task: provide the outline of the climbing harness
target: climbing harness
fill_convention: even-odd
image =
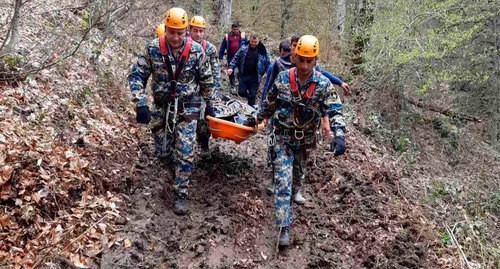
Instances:
[[[177,122],[178,108],[179,100],[177,93],[178,81],[180,81],[182,75],[182,71],[188,59],[192,44],[192,39],[189,37],[186,38],[186,43],[180,57],[176,60],[169,50],[166,41],[165,36],[160,36],[159,39],[161,56],[165,67],[168,73],[168,80],[167,82],[168,92],[162,97],[161,104],[165,113],[165,132],[172,133],[174,132]],[[173,72],[171,58],[173,59],[176,64],[176,68],[175,73]],[[166,145],[166,136],[163,143]],[[171,125],[169,124],[170,120],[173,121]]]
[[[309,104],[316,88],[318,82],[311,81],[306,91],[301,95],[296,78],[296,68],[290,68],[289,71],[289,76],[292,98],[293,118],[294,128],[293,138],[300,141],[300,140],[304,139],[305,135],[304,129],[315,119],[314,114],[321,115],[320,111],[314,107],[309,106]],[[303,119],[308,116],[309,118]],[[319,76],[319,72],[317,75]]]

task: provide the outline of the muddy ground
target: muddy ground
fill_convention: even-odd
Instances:
[[[212,156],[210,160],[197,159],[189,190],[190,215],[178,217],[172,211],[172,181],[168,169],[153,156],[152,141],[145,140],[140,143],[136,162],[124,194],[125,206],[128,215],[119,230],[120,237],[129,239],[129,244],[115,245],[103,253],[96,265],[102,268],[440,268],[435,250],[439,245],[439,241],[421,216],[418,209],[398,194],[398,172],[388,164],[392,161],[354,127],[347,139],[348,149],[345,156],[335,157],[321,147],[312,154],[305,189],[307,203],[303,206],[294,205],[296,216],[292,229],[292,246],[285,250],[276,251],[277,231],[274,226],[273,211],[273,197],[266,195],[265,188],[271,179],[271,170],[267,167],[265,139],[265,134],[260,133],[239,145],[227,140],[211,140]]]

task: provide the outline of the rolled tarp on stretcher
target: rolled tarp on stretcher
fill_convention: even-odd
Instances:
[[[257,131],[262,129],[264,125],[260,124],[255,128],[242,125],[242,124],[247,117],[254,117],[257,111],[252,107],[237,100],[230,100],[222,104],[221,102],[214,104],[215,117],[207,116],[208,126],[210,132],[214,138],[220,138],[232,140],[238,144],[247,139],[257,132]]]

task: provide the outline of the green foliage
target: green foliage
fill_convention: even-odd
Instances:
[[[2,57],[2,61],[7,65],[8,69],[13,70],[18,69],[25,59],[25,57],[19,54],[7,54]]]
[[[36,123],[38,124],[42,124],[46,116],[46,114],[42,112],[43,113],[38,114],[35,119]]]
[[[447,246],[452,245],[452,241],[450,235],[445,231],[441,231],[439,232],[441,239],[442,243]]]
[[[399,95],[402,113],[415,107],[406,101],[408,97],[416,97],[425,105],[417,108],[416,114],[429,111],[428,107],[445,107],[458,114],[488,119],[488,137],[493,144],[500,145],[500,117],[497,109],[500,105],[498,91],[500,78],[498,71],[500,52],[498,48],[500,33],[498,29],[499,6],[492,1],[484,0],[473,1],[457,0],[434,1],[430,0],[418,0],[410,2],[395,0],[377,2],[377,6],[373,11],[373,21],[370,16],[364,19],[368,23],[353,22],[353,29],[350,38],[355,50],[362,49],[360,56],[353,52],[353,61],[367,83],[369,90],[380,91],[391,87],[401,89]],[[447,126],[433,126],[438,133],[449,142],[445,144],[447,151],[459,159],[458,144],[458,129],[451,124]],[[414,123],[407,118],[399,118],[392,114],[388,119],[399,119],[398,123],[393,122],[389,124],[412,128]],[[366,4],[371,1],[361,1]]]
[[[391,70],[400,75],[393,82],[402,85],[412,86],[421,93],[426,93],[432,85],[440,83],[449,83],[458,79],[472,81],[485,81],[489,79],[488,74],[484,74],[481,68],[470,68],[471,65],[479,66],[488,64],[487,60],[496,52],[492,50],[483,50],[482,55],[477,55],[476,51],[480,47],[488,46],[486,42],[478,43],[485,35],[491,31],[487,26],[494,16],[491,1],[483,0],[473,2],[462,0],[435,1],[427,0],[421,0],[413,1],[411,5],[403,1],[392,0],[380,2],[374,21],[370,28],[370,42],[363,56],[365,60],[363,69],[377,77],[381,70]]]
[[[81,25],[83,29],[90,29],[92,26],[92,14],[89,12],[85,10],[84,12],[83,10],[82,21]]]
[[[400,154],[404,153],[404,152],[408,151],[408,150],[410,146],[410,142],[409,138],[404,135],[401,135],[396,141],[395,146],[395,150]]]
[[[434,128],[438,131],[442,138],[447,138],[457,136],[458,132],[458,130],[457,126],[449,122],[449,119],[446,117],[439,117],[441,118],[436,118],[433,120],[433,124]]]
[[[437,183],[426,185],[427,190],[429,193],[430,198],[444,198],[447,194],[448,196],[448,191],[446,185],[440,182]]]
[[[445,181],[441,179],[432,179],[426,186],[427,196],[428,202],[435,202],[440,201],[451,202],[455,202],[460,200],[460,195],[462,191],[462,186],[459,180],[453,181]]]
[[[80,92],[78,94],[74,99],[78,104],[82,106],[86,106],[88,103],[92,101],[93,94],[92,90],[90,86],[85,86],[85,88]],[[70,116],[69,113],[68,116]]]
[[[88,96],[92,96],[93,95],[92,92],[91,88],[88,86],[87,85],[84,89],[84,95]]]
[[[418,92],[421,94],[425,94],[429,89],[431,87],[431,83],[428,81],[426,81],[422,86],[418,88]]]

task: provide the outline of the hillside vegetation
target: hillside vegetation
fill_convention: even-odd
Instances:
[[[353,89],[353,96],[342,96],[348,128],[346,156],[335,158],[322,146],[312,155],[305,192],[308,204],[297,209],[292,248],[284,253],[277,253],[275,247],[277,233],[273,226],[272,199],[264,193],[271,176],[266,162],[265,133],[260,133],[239,145],[223,140],[212,140],[213,156],[209,162],[198,159],[190,189],[191,214],[185,218],[172,214],[172,190],[169,171],[154,157],[149,129],[137,124],[126,81],[130,63],[154,33],[166,10],[175,5],[203,15],[209,22],[208,39],[218,46],[229,25],[219,25],[220,1],[95,1],[11,0],[0,3],[0,268],[500,268],[500,97],[499,86],[500,54],[498,1],[420,0],[414,2],[365,0],[328,2],[314,1],[232,1],[232,17],[241,22],[243,31],[255,31],[261,34],[268,49],[276,50],[281,37],[299,32],[317,35],[321,45],[320,64],[349,83]]]

